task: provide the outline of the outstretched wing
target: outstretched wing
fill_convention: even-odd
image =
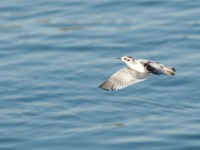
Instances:
[[[99,88],[101,88],[101,89],[109,91],[110,89],[113,90],[118,90],[126,87],[132,84],[134,84],[145,80],[149,74],[150,73],[140,73],[134,70],[128,68],[124,68],[122,69],[117,71],[117,72],[110,76],[110,78],[100,85]]]
[[[150,73],[158,75],[175,75],[176,71],[174,67],[166,66],[163,65],[159,63],[153,61],[147,60],[142,60],[141,58],[140,62],[143,63],[144,67],[146,67],[146,68]]]

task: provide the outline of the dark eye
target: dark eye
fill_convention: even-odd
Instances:
[[[128,58],[127,61],[130,61]]]
[[[126,58],[123,59],[126,60]]]

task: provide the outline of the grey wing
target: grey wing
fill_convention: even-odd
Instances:
[[[159,63],[153,61],[147,60],[141,60],[141,64],[142,62],[145,67],[146,67],[147,71],[148,71],[153,74],[160,75],[175,75],[176,71],[174,67],[166,66],[163,65]]]
[[[140,73],[134,70],[128,68],[124,68],[122,69],[117,71],[117,72],[110,76],[110,78],[100,85],[99,88],[101,88],[101,89],[109,91],[110,89],[113,90],[118,90],[126,87],[132,84],[140,82],[145,80],[149,74],[144,73]]]

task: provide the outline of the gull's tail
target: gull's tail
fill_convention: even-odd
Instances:
[[[151,73],[157,75],[175,75],[176,73],[176,71],[174,67],[166,66],[163,65],[158,63],[153,62],[149,62],[151,63],[147,64],[147,70]]]
[[[174,67],[166,66],[164,68],[166,74],[169,75],[173,75],[173,77],[176,73],[176,69]]]

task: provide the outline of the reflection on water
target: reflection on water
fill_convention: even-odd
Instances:
[[[65,27],[59,30],[65,32],[70,31],[77,31],[87,29],[86,27]]]
[[[123,123],[113,123],[115,124],[105,125],[105,127],[121,127],[126,125]]]
[[[8,30],[21,29],[23,27],[20,25],[0,25],[0,30]]]

